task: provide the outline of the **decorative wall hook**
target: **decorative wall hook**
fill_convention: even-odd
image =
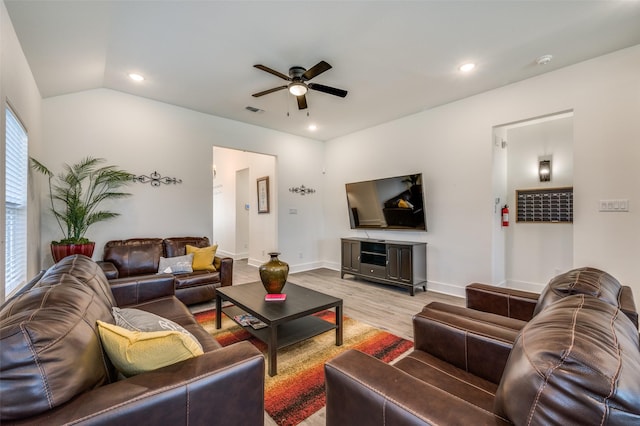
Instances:
[[[182,183],[182,180],[177,178],[162,177],[156,170],[148,176],[146,175],[133,176],[134,181],[142,183],[150,183],[152,186],[157,187],[161,184],[175,184]]]
[[[301,187],[293,187],[289,189],[290,192],[295,193],[302,195],[311,194],[316,192],[316,190],[311,188],[308,188],[303,185],[299,186]]]

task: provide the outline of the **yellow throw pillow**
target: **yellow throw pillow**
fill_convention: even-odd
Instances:
[[[200,248],[189,245],[186,245],[186,253],[189,254],[193,253],[194,255],[192,267],[194,271],[198,270],[213,271],[217,271],[213,263],[214,259],[218,246],[219,245],[213,245],[208,247]]]
[[[148,332],[131,331],[121,327],[97,320],[101,340],[109,358],[116,368],[124,375],[128,377],[144,372],[153,370],[204,354],[202,348],[193,338],[178,331],[173,330]]]

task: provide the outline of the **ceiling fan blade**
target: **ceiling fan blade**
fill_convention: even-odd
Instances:
[[[270,89],[260,92],[256,93],[251,96],[255,97],[258,97],[278,91],[285,89],[289,86],[285,85],[283,86],[281,86]]]
[[[311,89],[319,91],[337,96],[345,98],[344,97],[349,93],[345,90],[340,89],[327,86],[320,84],[309,83],[308,86]]]
[[[265,66],[260,64],[255,64],[254,67],[274,75],[288,81],[292,81],[290,77],[284,74]]]
[[[308,70],[302,75],[302,79],[305,80],[310,80],[320,74],[332,68],[332,66],[326,62],[322,61],[317,64]]]
[[[297,96],[297,98],[298,106],[299,110],[306,109],[307,107],[306,96],[304,95],[300,95],[302,96]]]

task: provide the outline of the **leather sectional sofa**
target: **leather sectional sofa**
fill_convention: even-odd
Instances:
[[[581,268],[555,277],[535,300],[529,295],[502,289],[492,292],[490,286],[471,285],[469,305],[502,313],[530,310],[532,315],[518,319],[490,312],[433,302],[413,317],[415,349],[395,364],[389,365],[355,350],[347,351],[325,364],[328,426],[354,423],[373,425],[391,424],[396,425],[496,425],[505,424],[528,425],[621,425],[640,424],[640,353],[636,311],[631,293],[609,274],[593,268]],[[527,299],[526,309],[515,308],[521,299]]]
[[[186,255],[186,245],[202,248],[210,246],[209,238],[205,237],[174,237],[165,239],[157,238],[138,238],[123,240],[113,240],[106,243],[104,248],[103,261],[99,263],[109,280],[121,278],[139,278],[144,279],[150,275],[156,275],[158,271],[161,257],[170,258]],[[233,266],[233,259],[228,257],[223,258],[216,256],[213,263],[215,271],[199,270],[187,273],[174,274],[176,291],[175,292],[177,298],[187,305],[210,301],[215,297],[215,288],[222,286],[232,286]]]
[[[160,276],[119,281],[110,285],[100,267],[88,257],[77,255],[65,258],[28,284],[26,288],[0,307],[0,424],[5,425],[53,425],[68,424],[143,425],[152,424],[185,425],[209,424],[219,419],[226,424],[264,424],[264,356],[249,342],[241,342],[222,348],[212,336],[198,324],[186,306],[175,297],[173,277]],[[105,352],[96,321],[114,324],[113,306],[132,308],[152,313],[173,321],[191,333],[202,346],[204,354],[126,378],[118,374]]]

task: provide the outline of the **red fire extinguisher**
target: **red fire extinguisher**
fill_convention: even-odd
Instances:
[[[501,211],[502,213],[502,226],[504,227],[508,227],[509,225],[509,210],[508,205],[505,204],[502,209]]]

